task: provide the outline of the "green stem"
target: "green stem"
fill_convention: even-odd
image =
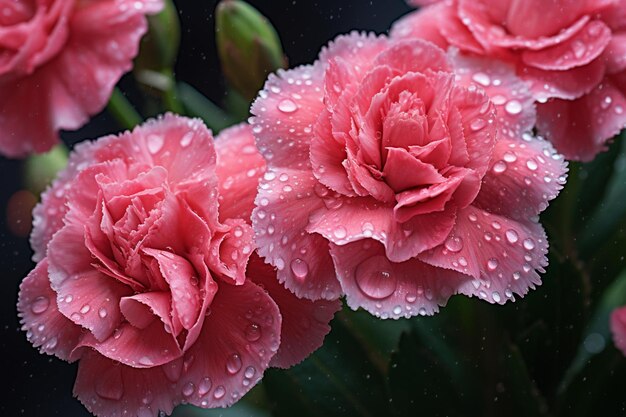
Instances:
[[[141,116],[122,92],[116,87],[113,91],[113,93],[109,101],[107,108],[110,113],[123,128],[132,129],[143,122],[143,118]]]
[[[175,78],[173,72],[170,70],[164,70],[161,74],[168,78],[168,88],[162,93],[163,101],[167,109],[172,112],[183,115],[185,114],[185,108],[180,100],[177,86]]]

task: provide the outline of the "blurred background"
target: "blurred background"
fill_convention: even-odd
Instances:
[[[33,267],[28,239],[30,208],[34,199],[26,193],[15,193],[23,188],[22,161],[0,158],[0,270],[2,274],[0,297],[0,308],[2,312],[0,370],[3,386],[0,403],[0,415],[7,417],[40,417],[55,416],[76,417],[91,416],[71,394],[77,365],[68,365],[55,358],[40,354],[26,341],[25,333],[20,330],[15,306],[19,283]],[[320,1],[298,0],[250,0],[249,2],[270,19],[280,35],[290,66],[313,62],[321,47],[338,34],[358,30],[385,32],[393,21],[410,10],[403,0],[336,0]],[[218,104],[225,99],[225,87],[220,68],[215,42],[215,0],[203,1],[177,0],[176,4],[181,22],[181,47],[175,71],[176,78],[191,85]],[[94,139],[120,130],[113,117],[104,111],[79,131],[63,133],[64,142],[69,146],[84,139]],[[130,91],[132,100],[132,87],[125,89],[130,83],[128,75],[121,83],[122,89]],[[205,415],[221,415],[222,411],[217,410]],[[190,414],[180,410],[181,416]]]
[[[262,382],[230,410],[208,410],[186,407],[177,408],[173,417],[284,417],[405,416],[423,414],[432,417],[537,417],[626,416],[626,359],[612,344],[607,317],[615,307],[626,304],[626,134],[589,164],[570,163],[568,185],[540,217],[550,240],[550,263],[541,286],[517,302],[499,306],[461,296],[453,298],[436,317],[418,317],[407,320],[378,320],[363,311],[353,312],[345,308],[337,314],[324,346],[303,363],[286,371],[268,369]],[[38,193],[24,192],[24,161],[0,159],[0,266],[3,273],[0,306],[2,313],[0,371],[3,382],[0,401],[0,417],[86,417],[91,416],[71,394],[77,367],[38,353],[20,329],[15,307],[19,283],[33,267],[28,239],[31,209]],[[277,29],[290,67],[313,62],[322,46],[337,35],[355,30],[385,33],[394,21],[411,10],[403,0],[344,0],[322,1],[288,0],[249,0]],[[218,128],[246,118],[247,102],[226,86],[216,46],[215,17],[216,1],[174,1],[181,24],[180,50],[174,71],[180,97],[189,115],[203,115],[208,124]],[[148,116],[159,113],[159,103],[175,108],[179,104],[163,90],[158,97],[136,84],[134,75],[126,75],[119,84],[121,91]],[[62,133],[66,146],[123,130],[108,109],[79,131]],[[203,96],[236,115],[229,118],[205,110],[213,107]],[[163,81],[148,72],[147,81]],[[246,64],[232,64],[244,72]]]

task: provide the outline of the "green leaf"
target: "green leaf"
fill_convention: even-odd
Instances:
[[[567,372],[560,386],[560,392],[565,391],[572,381],[585,367],[593,356],[603,351],[606,347],[612,343],[609,322],[611,313],[615,308],[626,305],[626,272],[625,270],[605,292],[597,306],[592,319],[585,331],[585,337],[583,342],[578,349],[578,353]]]
[[[582,254],[586,255],[598,248],[613,235],[616,230],[616,226],[620,223],[626,213],[626,182],[626,134],[622,134],[619,141],[621,146],[620,147],[619,153],[615,159],[613,173],[607,184],[605,193],[601,201],[592,214],[584,229],[581,231],[579,248]]]
[[[358,416],[365,417],[375,417],[386,414],[388,403],[384,379],[370,360],[364,349],[339,320],[335,319],[332,323],[332,330],[326,338],[324,346],[300,364],[288,370],[271,369],[266,372],[263,383],[276,417]]]
[[[186,109],[188,114],[193,117],[199,117],[216,133],[225,128],[234,124],[238,121],[232,117],[202,94],[193,87],[181,81],[178,85],[178,91],[179,97]]]

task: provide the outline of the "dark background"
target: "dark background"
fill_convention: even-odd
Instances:
[[[7,223],[7,204],[11,196],[22,187],[21,161],[0,159],[0,263],[2,274],[2,288],[0,292],[0,306],[2,313],[2,321],[0,341],[1,353],[0,373],[3,383],[1,388],[0,417],[35,417],[58,416],[77,417],[90,415],[71,394],[77,366],[67,364],[55,358],[40,354],[26,340],[25,334],[19,328],[15,305],[20,281],[35,266],[30,259],[32,253],[27,239],[17,237],[10,232]],[[280,35],[291,66],[308,63],[315,59],[320,48],[338,34],[358,30],[385,32],[393,21],[410,10],[403,0],[330,0],[322,2],[313,2],[305,0],[250,0],[249,2],[270,18]],[[181,19],[182,41],[176,77],[187,82],[200,90],[213,100],[219,102],[224,92],[214,41],[214,11],[217,1],[176,1]],[[69,145],[84,139],[91,139],[120,130],[112,119],[105,111],[80,131],[63,134],[64,141]]]

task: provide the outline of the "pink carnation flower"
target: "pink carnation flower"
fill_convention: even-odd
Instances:
[[[275,272],[255,255],[252,228],[246,221],[252,209],[258,178],[265,168],[248,126],[226,130],[216,141],[217,156],[210,133],[200,121],[168,115],[125,134],[78,145],[66,169],[46,193],[36,211],[32,243],[38,264],[20,286],[18,309],[29,340],[44,352],[69,361],[80,360],[74,393],[90,411],[101,417],[157,416],[160,410],[169,414],[178,403],[190,403],[204,408],[230,406],[259,381],[268,366],[288,367],[302,360],[321,344],[339,302],[300,300],[278,283]]]
[[[429,5],[398,21],[392,31],[392,37],[402,39],[419,37],[434,42],[443,48],[453,46],[465,53],[503,60],[515,66],[519,76],[528,82],[534,97],[538,102],[537,127],[567,158],[585,161],[593,159],[597,153],[606,149],[606,142],[620,131],[626,124],[626,0],[455,0],[435,1],[414,0],[413,5]],[[483,77],[484,84],[491,81]]]
[[[58,0],[14,0],[0,2],[0,153],[10,157],[22,157],[32,152],[45,152],[57,143],[59,129],[77,129],[87,122],[90,116],[102,110],[121,76],[132,68],[132,60],[138,52],[139,42],[148,27],[145,15],[158,12],[162,6],[161,0],[114,0],[92,1]]]
[[[460,293],[502,304],[540,283],[538,272],[546,265],[547,239],[536,217],[561,190],[567,168],[548,142],[527,134],[536,121],[531,93],[508,67],[474,59],[449,57],[435,45],[419,40],[391,43],[386,38],[353,34],[336,39],[312,66],[305,66],[271,76],[253,106],[253,130],[268,166],[259,188],[253,219],[260,254],[278,269],[278,279],[297,295],[314,300],[338,298],[344,292],[351,308],[362,307],[381,318],[433,314],[452,294]],[[484,87],[471,80],[479,73],[499,81]]]
[[[626,357],[626,307],[622,307],[613,311],[610,321],[610,325],[613,336],[613,339],[616,346]]]

